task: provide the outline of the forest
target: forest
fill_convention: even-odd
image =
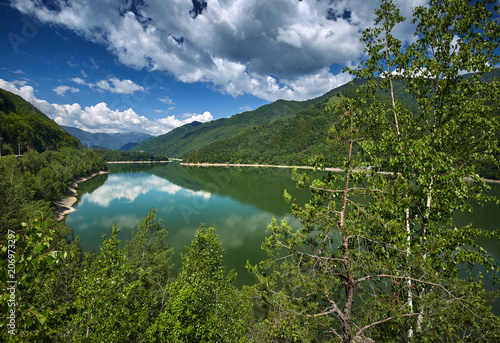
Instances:
[[[263,125],[250,127],[229,138],[216,140],[187,154],[183,161],[189,163],[230,163],[284,165],[294,165],[298,166],[309,165],[312,158],[322,156],[329,165],[334,165],[340,156],[345,155],[346,151],[342,146],[328,144],[325,139],[331,124],[334,120],[334,113],[325,113],[324,108],[330,104],[340,103],[344,98],[355,99],[362,97],[356,91],[359,87],[365,84],[366,80],[357,79],[330,92],[316,104],[293,115]],[[419,110],[416,102],[407,92],[405,83],[400,80],[394,80],[393,87],[395,97],[399,99],[401,105],[415,114]],[[495,163],[488,161],[478,161],[476,165],[478,174],[488,179],[500,179],[500,172]],[[380,88],[381,78],[376,78],[377,84],[375,100],[385,103],[390,103],[391,99],[389,94]],[[485,83],[490,82],[499,75],[499,69],[493,71],[481,76],[480,80]],[[360,146],[356,144],[354,153],[360,156],[366,162],[370,162],[367,154],[363,154]],[[369,124],[365,121],[359,129],[363,131],[367,130]],[[464,78],[470,78],[470,74],[464,76]],[[495,155],[498,161],[500,155]]]
[[[91,149],[94,153],[105,160],[106,162],[111,161],[168,161],[168,157],[161,155],[154,155],[148,152],[140,151],[122,151],[106,149]]]
[[[452,215],[471,210],[470,202],[497,201],[484,194],[488,186],[478,173],[480,164],[498,171],[500,82],[496,77],[484,83],[480,76],[493,74],[500,58],[496,52],[500,43],[497,19],[500,11],[496,1],[432,0],[430,6],[414,8],[415,41],[405,47],[391,32],[404,19],[391,0],[383,0],[376,14],[375,26],[362,32],[367,56],[360,66],[346,70],[358,81],[352,90],[360,96],[332,95],[295,117],[280,119],[290,127],[275,137],[251,128],[260,141],[276,147],[290,136],[296,141],[286,159],[268,161],[290,163],[310,161],[317,169],[333,165],[345,171],[315,180],[294,171],[297,186],[310,190],[310,202],[300,206],[286,191],[284,196],[302,227],[296,231],[285,222],[272,221],[262,246],[270,258],[246,267],[255,277],[255,284],[239,288],[234,287],[235,274],[223,265],[223,250],[215,228],[201,226],[183,253],[178,273],[173,273],[172,258],[174,252],[168,243],[168,234],[153,208],[134,230],[131,240],[120,246],[120,229],[114,225],[103,239],[99,251],[84,253],[70,227],[55,221],[53,202],[63,196],[74,178],[107,168],[104,158],[107,151],[87,149],[28,104],[2,91],[0,115],[1,131],[7,156],[0,157],[0,190],[2,315],[0,319],[0,336],[3,341],[22,342],[270,342],[458,342],[500,342],[500,318],[492,312],[490,301],[498,294],[484,290],[484,274],[490,272],[497,283],[498,263],[481,247],[479,238],[499,240],[500,230],[488,231],[469,225],[457,228]],[[237,161],[245,162],[256,142],[237,136],[216,144],[236,144],[240,149]],[[323,145],[296,157],[298,150],[323,138]],[[311,133],[295,137],[294,125]],[[484,265],[485,273],[473,271],[475,265]],[[21,146],[22,157],[16,157],[15,146]],[[221,146],[208,152],[221,155]],[[395,91],[404,83],[405,93]]]

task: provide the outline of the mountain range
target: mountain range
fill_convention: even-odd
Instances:
[[[143,150],[155,154],[162,154],[169,157],[182,158],[194,150],[201,148],[215,141],[222,139],[227,139],[240,133],[250,127],[257,127],[281,119],[288,117],[317,103],[328,97],[328,93],[320,97],[305,101],[292,101],[278,100],[270,104],[262,106],[255,110],[236,114],[228,118],[223,118],[205,123],[194,122],[175,129],[165,134],[149,140],[140,143],[131,150]]]
[[[62,126],[62,128],[75,137],[80,141],[82,145],[93,148],[100,148],[124,151],[129,151],[140,142],[153,138],[154,136],[147,134],[138,132],[116,133],[92,133],[73,127]]]
[[[307,165],[311,156],[320,155],[328,157],[331,161],[343,153],[342,148],[327,143],[328,130],[338,119],[333,111],[328,113],[324,110],[328,104],[339,103],[344,97],[355,98],[361,96],[356,90],[366,81],[354,80],[317,98],[304,101],[291,101],[279,100],[253,110],[205,123],[193,122],[177,128],[163,135],[156,137],[147,134],[134,132],[126,133],[90,133],[76,128],[66,127],[62,128],[31,104],[20,97],[4,90],[0,90],[0,134],[3,140],[2,153],[15,153],[19,150],[35,149],[41,151],[67,145],[79,145],[125,151],[143,151],[156,155],[163,155],[169,158],[182,158],[185,162],[240,163],[254,163],[300,165]],[[394,92],[403,105],[412,111],[417,110],[417,104],[404,89],[405,85],[401,82],[394,81]],[[491,178],[500,178],[498,169],[485,164],[482,171],[490,170],[483,176]],[[482,81],[487,82],[500,75],[498,69],[494,72],[483,75]],[[390,101],[389,94],[378,89],[376,96],[383,101]]]
[[[356,80],[334,89],[319,97],[305,101],[290,101],[280,100],[251,111],[241,113],[228,118],[219,119],[206,123],[195,122],[175,129],[164,135],[139,143],[133,150],[142,150],[152,153],[181,158],[186,162],[213,162],[285,164],[305,165],[313,155],[335,156],[342,152],[339,148],[326,144],[327,133],[335,119],[335,113],[325,113],[325,105],[340,102],[343,97],[355,98],[360,96],[355,90],[366,81]],[[405,97],[404,85],[400,82],[395,82],[395,91],[404,98],[406,107],[415,108],[417,104],[409,97]],[[389,101],[389,95],[379,90],[377,97]]]

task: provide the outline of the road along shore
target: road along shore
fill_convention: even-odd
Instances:
[[[264,167],[290,169],[292,168],[313,170],[314,168],[310,166],[298,166],[276,165],[254,164],[246,164],[216,163],[179,163],[186,166],[209,167]],[[342,168],[325,168],[326,171],[342,172]]]
[[[199,163],[179,163],[186,166],[209,167],[261,167],[284,168],[308,169],[313,170],[314,168],[310,166],[296,166],[276,165],[254,164],[248,164],[216,163],[203,163],[197,162]],[[327,171],[338,172],[343,172],[343,169],[339,168],[326,168],[323,170]],[[500,183],[500,180],[490,179],[483,179],[488,183]],[[385,172],[381,171],[378,173],[385,174],[393,174],[390,172]],[[469,177],[465,177],[464,179],[470,181],[473,179]]]

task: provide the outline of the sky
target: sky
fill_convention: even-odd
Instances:
[[[319,96],[351,80],[351,75],[342,72],[342,68],[356,66],[364,56],[364,47],[360,41],[362,31],[373,24],[374,11],[381,3],[377,0],[1,0],[0,8],[0,87],[23,97],[61,125],[75,127],[91,132],[142,132],[159,135],[192,121],[206,122],[251,110],[280,99],[305,100]],[[399,0],[401,13],[411,19],[412,8],[424,4],[425,0]],[[410,43],[414,29],[409,20],[396,29],[398,38]]]

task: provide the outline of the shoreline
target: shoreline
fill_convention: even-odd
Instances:
[[[216,163],[203,163],[197,162],[199,163],[179,163],[185,166],[208,167],[263,167],[280,168],[284,169],[288,168],[307,169],[312,170],[315,168],[308,166],[297,166],[275,165],[252,164]],[[340,168],[328,167],[324,169],[325,171],[340,172],[344,171]],[[482,179],[488,183],[500,183],[500,180],[490,179]],[[472,180],[472,177],[465,177],[465,180]],[[390,172],[379,172],[385,174],[390,174]]]
[[[196,163],[179,163],[185,166],[208,167],[264,167],[273,168],[290,169],[294,168],[299,169],[303,169],[314,170],[314,168],[310,166],[298,166],[276,165],[254,164],[247,164],[217,163]],[[329,167],[324,169],[327,171],[340,172],[344,171],[340,168]]]
[[[95,176],[109,173],[109,171],[98,171],[100,172],[95,172],[89,175],[80,178],[74,179],[72,183],[69,187],[66,196],[54,202],[55,208],[56,221],[58,222],[63,220],[67,214],[77,211],[72,206],[77,200],[77,188],[79,183],[89,180]]]
[[[147,163],[151,164],[158,163],[169,163],[170,161],[166,160],[168,161],[108,161],[105,163],[110,164],[126,164],[143,163]]]

